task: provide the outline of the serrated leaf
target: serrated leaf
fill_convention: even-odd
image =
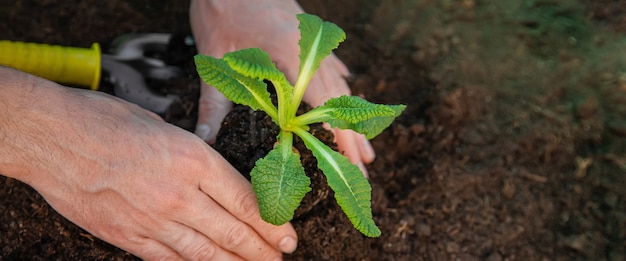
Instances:
[[[371,186],[358,167],[350,162],[346,157],[328,147],[308,132],[302,129],[298,129],[294,132],[302,138],[307,148],[311,150],[318,162],[318,167],[322,170],[326,177],[329,185],[335,193],[335,199],[355,228],[368,237],[376,237],[380,236],[381,232],[374,222],[371,207]]]
[[[298,155],[291,150],[291,144],[290,142],[287,149],[282,149],[280,144],[272,150],[263,158],[258,160],[255,166],[251,172],[251,182],[257,198],[260,210],[261,217],[267,222],[276,225],[281,225],[289,221],[293,218],[294,212],[307,192],[311,191],[309,178],[305,173]]]
[[[284,106],[279,106],[279,125],[282,116],[284,121],[287,113],[283,111],[285,106],[290,103],[293,95],[293,87],[286,78],[283,72],[279,71],[276,66],[272,61],[269,54],[258,48],[249,48],[227,53],[223,58],[230,66],[234,70],[244,75],[261,80],[267,80],[271,81],[276,91],[278,98],[278,104],[286,105]]]
[[[370,139],[378,135],[392,123],[395,118],[399,116],[406,107],[405,105],[388,105],[372,103],[356,96],[341,96],[341,97],[329,99],[322,107],[329,108],[331,112],[331,116],[326,122],[333,127],[344,129],[351,129],[361,134],[365,134],[366,138]]]
[[[301,38],[299,42],[300,50],[300,74],[309,73],[313,74],[319,67],[322,60],[346,38],[345,32],[333,23],[324,21],[320,18],[314,15],[306,14],[298,14],[297,17],[300,21],[299,28],[301,32]]]
[[[299,29],[301,33],[301,37],[299,42],[300,52],[299,56],[300,62],[298,77],[294,87],[294,98],[291,103],[290,108],[295,112],[300,104],[306,88],[312,77],[319,67],[322,60],[330,54],[332,50],[336,48],[346,37],[345,32],[333,23],[324,21],[320,18],[314,15],[306,14],[298,14],[297,17],[300,22]]]
[[[393,105],[375,104],[356,96],[342,96],[329,99],[325,104],[314,109],[301,116],[301,120],[306,118],[310,119],[304,123],[308,124],[315,122],[327,122],[333,127],[344,129],[351,129],[361,134],[365,134],[368,139],[375,137],[390,125],[397,116],[399,116],[406,107],[405,105]]]
[[[276,121],[277,115],[277,111],[275,107],[271,102],[269,93],[266,84],[261,80],[246,76],[232,69],[226,61],[203,55],[196,55],[194,58],[197,70],[199,75],[204,82],[214,87],[222,93],[227,98],[233,102],[249,106],[255,110],[262,109]]]
[[[225,54],[223,60],[227,62],[232,69],[244,75],[263,80],[263,79],[272,80],[286,80],[285,76],[282,72],[278,70],[276,66],[272,61],[268,53],[265,52],[258,48],[249,48],[232,52]]]

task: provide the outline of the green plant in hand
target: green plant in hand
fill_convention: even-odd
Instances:
[[[364,134],[369,140],[382,132],[404,109],[405,105],[387,105],[375,104],[354,96],[344,96],[330,99],[322,106],[313,109],[301,115],[296,114],[307,86],[323,59],[345,39],[345,33],[335,24],[323,21],[317,16],[306,14],[299,14],[301,38],[299,42],[300,50],[300,61],[299,74],[295,85],[291,85],[282,72],[277,69],[267,53],[257,48],[245,49],[228,53],[221,59],[203,55],[194,56],[198,73],[206,83],[215,87],[230,100],[267,113],[280,128],[277,146],[263,158],[258,160],[251,172],[251,181],[258,200],[261,215],[264,220],[275,225],[281,225],[291,220],[304,195],[310,191],[310,179],[306,175],[300,161],[299,155],[292,149],[293,135],[299,136],[317,159],[319,168],[323,171],[330,187],[334,190],[336,200],[354,226],[366,236],[377,237],[381,233],[372,218],[371,202],[371,186],[358,167],[350,162],[346,157],[328,147],[307,131],[309,124],[327,122],[332,127],[351,130]],[[276,91],[277,107],[272,103],[269,92],[263,80],[271,81]]]

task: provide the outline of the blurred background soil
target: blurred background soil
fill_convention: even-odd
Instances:
[[[365,238],[355,230],[330,197],[293,222],[301,239],[298,250],[286,259],[298,260],[626,260],[626,51],[626,1],[593,0],[363,0],[359,1],[301,0],[301,4],[306,11],[338,24],[347,32],[347,39],[336,52],[352,71],[349,82],[354,94],[378,103],[408,104],[407,110],[389,129],[372,141],[379,157],[368,167],[373,188],[373,215],[384,234],[379,238]],[[108,43],[117,35],[134,32],[189,32],[187,1],[0,0],[0,39],[89,47],[92,42]],[[18,181],[2,177],[0,189],[0,260],[134,260],[133,256],[93,237],[56,213],[34,190]],[[193,128],[197,80],[191,77],[188,82],[170,88],[188,98],[187,111],[168,116],[168,121],[188,129]]]

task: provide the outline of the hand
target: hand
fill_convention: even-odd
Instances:
[[[191,24],[199,53],[221,58],[225,53],[245,48],[258,47],[269,53],[279,69],[286,73],[287,79],[293,83],[297,78],[299,66],[299,50],[298,43],[300,36],[296,14],[304,12],[294,0],[261,0],[255,1],[233,0],[225,1],[213,0],[192,0],[190,11]],[[348,68],[333,54],[323,61],[318,71],[311,81],[303,98],[305,102],[314,107],[321,105],[330,98],[350,94],[350,90],[344,78],[349,75]],[[232,104],[218,91],[212,87],[202,83],[201,95],[199,103],[199,114],[196,134],[209,143],[213,143],[225,115],[231,110]],[[365,136],[350,130],[333,129],[335,140],[341,152],[349,158],[351,162],[358,165],[367,178],[367,171],[362,163],[371,163],[376,156]]]
[[[25,87],[24,92],[43,99],[24,99],[10,111],[18,114],[10,116],[0,113],[0,119],[4,122],[0,137],[12,137],[0,143],[0,154],[16,156],[0,159],[0,173],[22,180],[33,187],[62,215],[96,236],[144,259],[233,260],[241,259],[258,260],[271,260],[282,257],[280,252],[295,251],[297,235],[291,225],[274,226],[264,222],[260,217],[255,196],[249,182],[203,141],[192,134],[164,122],[155,115],[136,106],[102,93],[66,88],[44,80],[13,71],[24,76],[16,82],[24,86],[35,86],[31,92]],[[0,80],[8,75],[0,72]]]

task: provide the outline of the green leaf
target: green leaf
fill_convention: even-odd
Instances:
[[[299,42],[300,50],[300,64],[298,77],[294,89],[294,98],[290,106],[293,110],[297,110],[303,96],[305,90],[312,77],[319,67],[322,60],[330,54],[332,50],[338,47],[339,43],[345,40],[346,36],[344,31],[336,25],[330,22],[326,22],[314,15],[306,14],[298,14],[297,17],[300,20],[299,29],[301,33],[301,38]]]
[[[277,68],[267,53],[258,48],[249,48],[228,53],[224,55],[223,60],[227,62],[232,69],[244,75],[263,80],[263,79],[272,80],[286,80],[285,75],[280,71]]]
[[[406,107],[405,105],[392,105],[376,104],[355,96],[341,96],[339,97],[330,99],[322,106],[316,108],[300,116],[295,121],[299,124],[309,124],[315,122],[327,122],[333,127],[344,129],[351,129],[359,133],[364,134],[370,139],[378,135],[392,123],[395,118],[399,116]]]
[[[227,53],[223,58],[230,66],[234,70],[244,75],[261,80],[270,80],[275,88],[278,98],[279,109],[278,118],[278,122],[280,126],[284,126],[287,120],[287,114],[286,107],[291,101],[293,93],[293,88],[286,78],[283,72],[279,71],[267,53],[258,48],[249,48]]]
[[[199,75],[204,82],[214,87],[222,93],[225,97],[233,102],[249,106],[255,110],[262,109],[276,121],[277,119],[277,111],[275,106],[271,103],[270,96],[265,83],[261,80],[246,76],[232,69],[226,61],[203,55],[196,55],[194,58],[197,70]]]
[[[307,192],[311,191],[310,184],[310,179],[306,176],[300,161],[299,155],[293,152],[291,148],[292,144],[292,133],[286,132],[281,132],[279,144],[263,158],[258,160],[255,166],[251,172],[251,180],[259,205],[261,217],[267,222],[276,225],[281,225],[289,221],[293,218],[294,212]]]
[[[376,237],[380,236],[381,232],[374,222],[371,207],[371,188],[369,183],[360,170],[356,165],[350,163],[348,159],[324,144],[312,135],[303,129],[299,128],[294,132],[302,138],[307,148],[312,151],[318,162],[318,167],[324,172],[328,183],[335,193],[335,199],[356,229],[365,235],[371,237]]]
[[[301,38],[299,42],[300,50],[300,74],[313,73],[318,69],[321,62],[324,58],[330,54],[332,50],[338,47],[339,43],[345,40],[346,36],[344,31],[333,23],[324,21],[315,15],[305,14],[298,14],[297,17],[300,22],[299,28],[301,32]]]

